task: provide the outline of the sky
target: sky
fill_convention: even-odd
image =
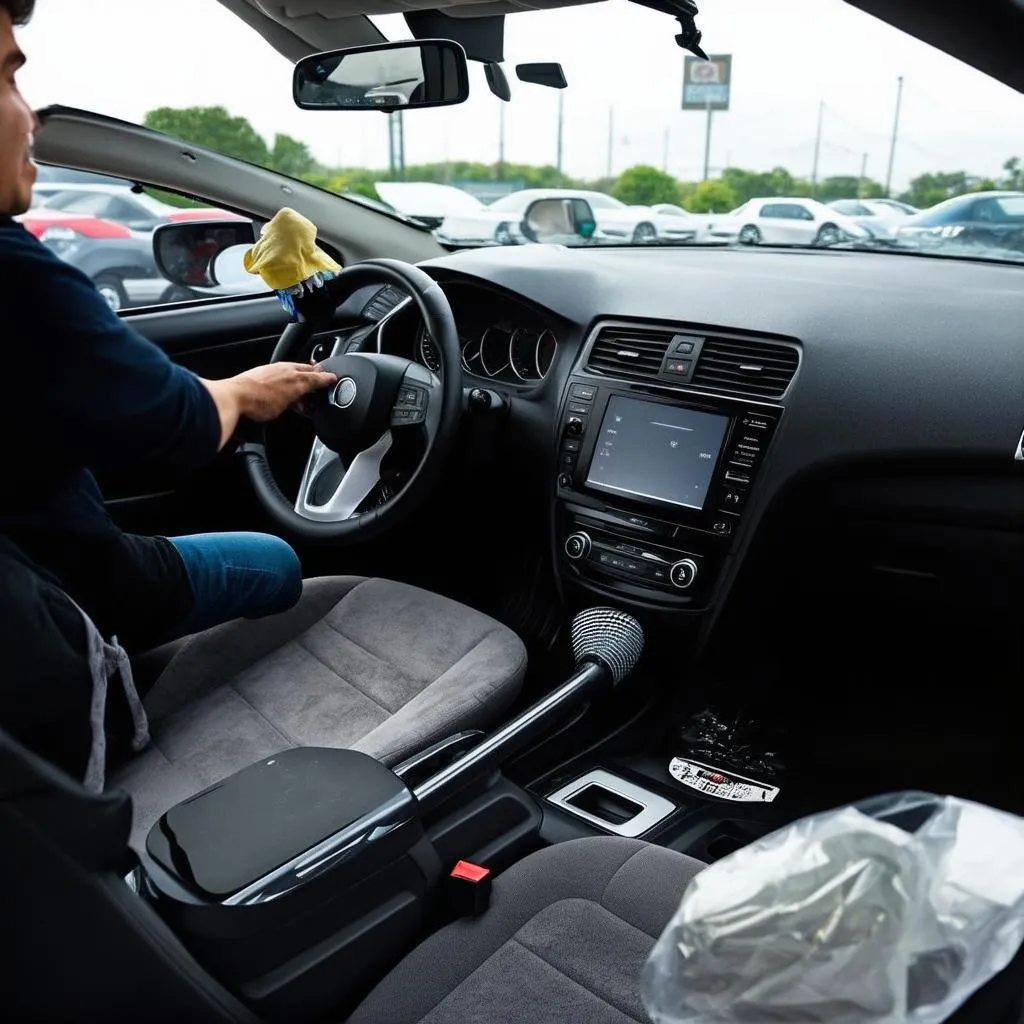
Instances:
[[[946,170],[998,177],[1005,158],[1024,155],[1024,96],[838,0],[701,0],[698,21],[706,51],[733,55],[732,109],[713,115],[709,161],[712,172],[729,165],[764,171],[780,165],[803,177],[812,173],[817,122],[821,111],[820,175],[859,174],[865,157],[868,176],[885,182],[899,77],[905,79],[892,182],[894,192],[925,171]],[[464,105],[404,113],[406,164],[463,159],[497,161],[503,136],[505,161],[539,164],[556,160],[559,91],[515,80],[514,64],[530,61],[561,61],[569,84],[563,95],[563,170],[576,177],[596,178],[611,173],[638,163],[653,164],[684,180],[700,180],[705,157],[706,114],[680,110],[684,51],[675,44],[676,20],[624,0],[507,16],[504,64],[514,93],[506,105],[488,93],[481,64],[470,63],[471,97]],[[36,16],[19,34],[30,61],[18,77],[23,93],[36,108],[59,102],[135,121],[156,106],[221,105],[247,118],[265,138],[283,131],[307,143],[317,158],[327,165],[384,168],[388,162],[387,118],[375,111],[303,112],[292,105],[289,62],[215,0],[38,0]],[[400,14],[373,19],[388,38],[410,38]]]

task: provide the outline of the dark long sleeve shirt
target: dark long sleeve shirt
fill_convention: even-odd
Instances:
[[[106,634],[117,633],[124,639],[156,638],[189,612],[193,600],[185,569],[174,547],[164,538],[127,535],[110,519],[93,472],[129,473],[146,467],[176,479],[215,457],[221,430],[216,406],[202,383],[114,314],[86,276],[52,252],[12,219],[0,217],[0,446],[3,480],[0,490],[0,532],[8,535],[41,567],[52,573]]]

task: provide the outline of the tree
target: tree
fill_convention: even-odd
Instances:
[[[973,178],[963,171],[926,173],[911,180],[909,190],[900,196],[901,200],[922,209],[932,206],[944,200],[971,190],[972,182],[979,180]]]
[[[1024,166],[1022,166],[1020,158],[1016,157],[1011,157],[1004,162],[1003,169],[1006,173],[1006,176],[1002,183],[1002,187],[1009,190],[1024,190]]]
[[[807,189],[801,190],[792,174],[784,168],[777,167],[767,172],[754,172],[734,167],[728,167],[723,170],[720,180],[730,189],[737,201],[736,205],[744,203],[752,198],[808,194]]]
[[[197,145],[262,166],[267,166],[270,154],[266,143],[245,117],[233,117],[223,106],[182,108],[161,107],[146,113],[144,120],[145,126]]]
[[[722,213],[727,212],[741,205],[736,194],[726,182],[720,179],[700,182],[687,197],[685,201],[686,210],[696,213]]]
[[[870,179],[861,180],[858,176],[851,175],[830,176],[822,180],[815,191],[815,198],[826,203],[836,199],[865,198],[876,198],[884,195],[884,189],[881,184]]]
[[[274,137],[274,141],[269,156],[269,166],[282,173],[293,177],[300,178],[313,172],[317,169],[317,165],[307,145],[285,134],[278,133]]]
[[[648,165],[636,165],[622,172],[612,190],[612,195],[623,202],[632,205],[648,206],[660,203],[678,204],[681,198],[679,184],[677,180],[666,173]]]

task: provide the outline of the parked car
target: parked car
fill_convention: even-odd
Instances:
[[[89,275],[112,310],[158,302],[169,302],[193,297],[173,288],[159,273],[152,255],[152,232],[159,224],[210,218],[241,219],[238,214],[213,208],[178,208],[142,192],[135,192],[123,179],[73,172],[49,167],[49,179],[33,187],[33,207],[20,218],[25,227],[61,257]]]
[[[447,216],[473,215],[486,208],[485,204],[467,192],[453,186],[430,182],[381,182],[374,183],[376,190],[381,199],[397,212],[427,225],[432,229],[439,228]]]
[[[598,224],[592,241],[634,243],[661,241],[692,241],[697,233],[696,226],[677,216],[660,213],[648,206],[630,206],[604,193],[586,190],[564,189],[523,189],[501,198],[477,211],[445,217],[438,231],[439,240],[448,244],[467,245],[520,244],[524,239],[519,229],[523,213],[532,201],[545,198],[579,198],[588,201]]]
[[[1008,191],[989,191],[967,194],[949,199],[904,220],[897,228],[896,239],[900,245],[920,248],[981,247],[1018,253],[1024,252],[1024,192]]]
[[[873,236],[879,238],[890,238],[894,235],[895,229],[910,213],[917,212],[915,208],[894,201],[866,199],[838,199],[826,204],[837,212],[849,217],[866,229]]]
[[[726,216],[713,219],[707,226],[708,240],[736,241],[742,244],[760,244],[831,245],[847,239],[866,239],[871,237],[870,232],[853,219],[818,201],[804,197],[768,197],[752,199]]]
[[[93,215],[39,207],[17,218],[23,226],[60,257],[89,276],[111,309],[117,311],[126,307],[170,300],[165,298],[169,284],[158,272],[153,258],[151,236],[134,233],[126,226]]]
[[[89,184],[69,185],[47,196],[43,204],[47,209],[91,215],[123,225],[134,231],[149,232],[162,223],[203,219],[213,217],[234,219],[239,215],[209,207],[187,208],[172,206],[144,192],[136,192],[129,185]]]
[[[670,238],[678,240],[696,240],[700,230],[700,221],[694,214],[675,204],[664,203],[652,205],[651,209],[659,216],[656,222],[659,232],[659,237]]]

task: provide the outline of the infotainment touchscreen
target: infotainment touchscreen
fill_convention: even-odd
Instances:
[[[609,401],[596,443],[586,483],[600,490],[651,499],[698,510],[703,508],[729,422],[729,418],[676,406],[614,395]]]

